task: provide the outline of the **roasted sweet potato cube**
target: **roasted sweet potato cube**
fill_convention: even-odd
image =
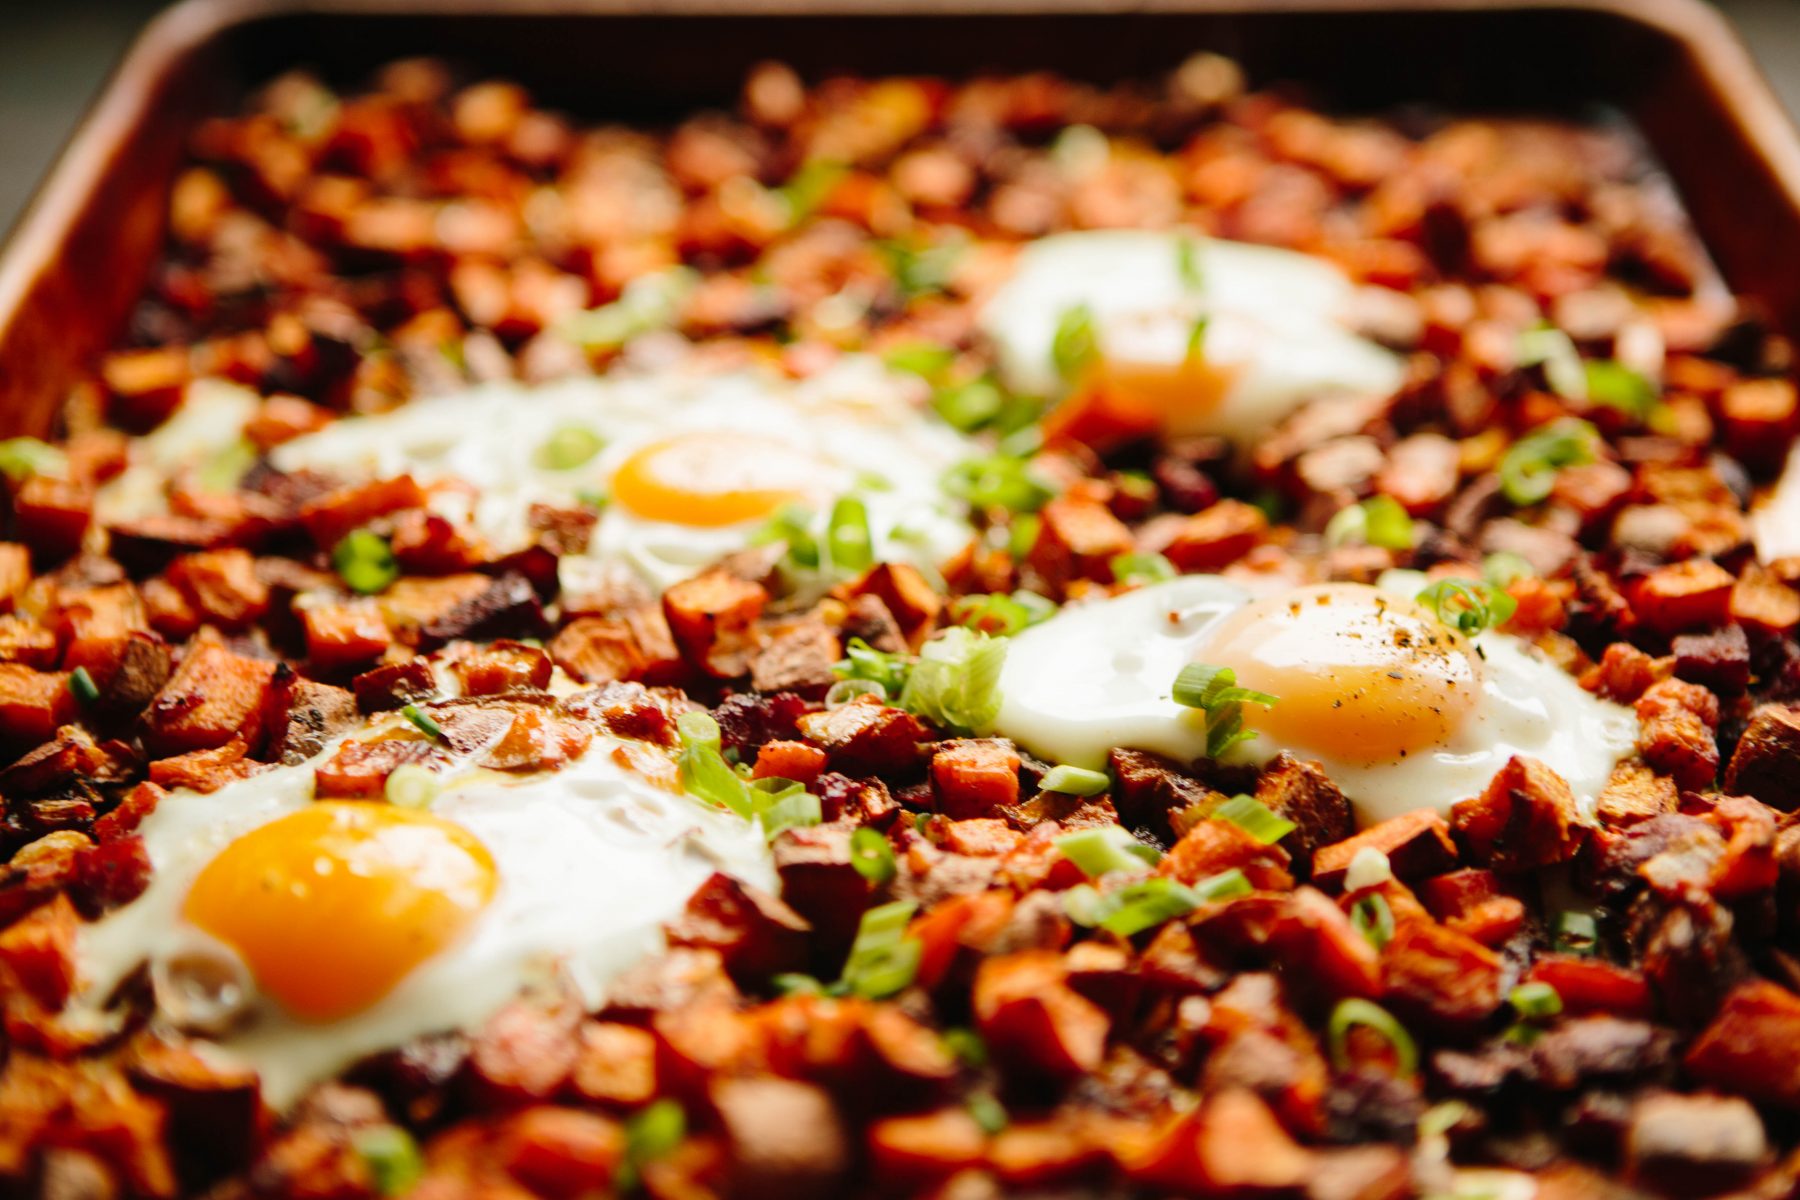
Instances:
[[[1259,508],[1226,498],[1185,519],[1162,552],[1181,571],[1187,573],[1216,571],[1240,559],[1262,541],[1268,530],[1268,518]]]
[[[269,690],[279,665],[274,662],[246,657],[214,642],[193,643],[165,686],[154,697],[143,715],[143,733],[146,746],[155,755],[164,756],[217,747],[241,736],[253,751],[262,743]]]
[[[483,1102],[500,1107],[512,1107],[546,1100],[556,1095],[572,1072],[580,1049],[576,1036],[581,1020],[579,1006],[563,997],[531,997],[512,1002],[491,1017],[471,1038],[468,1067],[476,1093]]]
[[[824,751],[805,742],[786,740],[774,740],[763,744],[758,751],[753,770],[753,778],[784,778],[810,784],[824,771],[827,757]]]
[[[267,451],[275,446],[308,433],[316,432],[332,422],[334,415],[329,409],[293,395],[278,394],[266,398],[244,426],[245,437],[260,450]]]
[[[1460,452],[1456,443],[1440,434],[1420,433],[1404,438],[1388,450],[1386,463],[1375,477],[1375,490],[1396,499],[1411,515],[1422,516],[1431,513],[1455,493],[1461,470]]]
[[[1015,746],[1003,739],[981,738],[958,740],[943,744],[931,758],[931,776],[938,809],[946,815],[958,819],[987,816],[999,808],[1018,803],[1020,758]]]
[[[1268,941],[1279,961],[1295,968],[1294,985],[1332,999],[1376,994],[1380,986],[1380,964],[1373,946],[1352,924],[1344,910],[1315,888],[1302,886],[1281,901],[1268,928]],[[1304,974],[1299,973],[1298,964],[1305,964]]]
[[[224,745],[158,760],[149,765],[150,782],[167,789],[184,788],[199,792],[210,793],[232,783],[269,769],[271,765],[246,758],[246,747],[242,738],[235,738]]]
[[[452,668],[462,682],[464,693],[470,695],[494,695],[512,691],[541,690],[548,686],[552,673],[551,659],[540,647],[503,639],[482,647],[472,648],[453,661]]]
[[[390,544],[400,568],[409,573],[431,575],[451,574],[472,569],[486,558],[485,549],[474,531],[443,516],[423,509],[407,509],[393,515]]]
[[[57,665],[60,646],[55,633],[38,622],[16,617],[0,617],[0,662],[17,663],[40,670],[52,669]]]
[[[930,633],[943,606],[944,600],[916,568],[905,564],[879,563],[870,570],[850,588],[852,596],[877,598],[910,644],[916,645]]]
[[[200,623],[199,615],[184,595],[164,578],[156,577],[145,581],[141,589],[147,619],[151,628],[163,637],[174,642],[186,641],[198,630]]]
[[[1135,544],[1130,530],[1099,500],[1079,494],[1067,494],[1051,500],[1041,511],[1038,535],[1029,552],[1026,560],[1043,578],[1060,587],[1079,577],[1101,582],[1112,582],[1111,562],[1116,556],[1130,552]]]
[[[1293,1141],[1267,1106],[1254,1092],[1244,1088],[1231,1088],[1207,1097],[1199,1110],[1193,1147],[1197,1178],[1192,1184],[1201,1195],[1247,1195],[1277,1193],[1302,1188],[1314,1173],[1314,1153]]]
[[[630,679],[642,671],[645,662],[633,630],[625,621],[604,617],[583,616],[575,619],[558,632],[548,645],[550,656],[568,675],[581,682],[601,684]]]
[[[1658,568],[1634,583],[1627,591],[1636,615],[1648,625],[1666,635],[1689,629],[1722,625],[1728,618],[1735,577],[1716,563],[1702,559],[1692,559]]]
[[[82,638],[70,643],[63,664],[68,670],[85,669],[101,695],[94,705],[105,713],[118,714],[138,711],[148,704],[169,680],[173,664],[173,651],[157,634],[144,631],[130,631],[122,634]]]
[[[980,1164],[984,1160],[988,1137],[965,1108],[953,1107],[917,1115],[889,1117],[874,1122],[867,1131],[868,1147],[876,1169],[883,1177],[901,1181],[920,1181],[944,1178]]]
[[[673,636],[687,661],[700,670],[720,678],[730,678],[745,672],[756,646],[753,628],[769,597],[764,587],[715,569],[672,586],[663,596],[663,612]]]
[[[1800,1036],[1800,997],[1774,983],[1755,979],[1732,990],[1710,1024],[1695,1039],[1685,1055],[1686,1070],[1703,1083],[1768,1104],[1791,1109],[1800,1108],[1800,1060],[1790,1051]]]
[[[1075,1076],[1095,1071],[1101,1062],[1110,1023],[1105,1011],[1070,989],[1061,956],[1053,951],[1034,950],[987,958],[978,969],[973,992],[973,1006],[979,1030],[996,1056],[1024,1072],[1060,1077]]]
[[[30,549],[22,543],[10,542],[0,542],[0,612],[12,611],[15,598],[31,580]]]
[[[1469,1025],[1486,1019],[1502,1003],[1501,984],[1505,969],[1495,953],[1468,936],[1429,921],[1402,922],[1382,956],[1382,979],[1388,1001],[1399,1010],[1438,1024],[1456,1026]]]
[[[503,736],[480,756],[482,765],[497,770],[522,770],[539,771],[559,769],[581,755],[592,741],[593,731],[588,725],[557,714],[552,710],[524,707],[514,715]]]
[[[653,1035],[644,1030],[625,1025],[589,1020],[582,1025],[579,1050],[570,1082],[576,1094],[589,1101],[610,1106],[633,1107],[646,1103],[656,1095],[656,1044]]]
[[[1286,869],[1290,858],[1280,846],[1264,844],[1239,825],[1227,820],[1206,819],[1198,822],[1173,846],[1156,867],[1156,873],[1189,885],[1228,870],[1241,868],[1254,886],[1276,889],[1291,887],[1293,881]]]
[[[145,432],[162,423],[180,405],[183,391],[192,374],[188,349],[180,345],[160,348],[116,351],[103,358],[100,367],[100,376],[110,395],[110,408],[114,421],[132,432]]]
[[[1711,783],[1719,768],[1719,752],[1715,734],[1720,716],[1718,698],[1701,686],[1668,678],[1650,686],[1638,700],[1635,707],[1639,721],[1638,750],[1645,762],[1686,789],[1700,789]]]
[[[1523,925],[1525,907],[1517,897],[1505,894],[1493,872],[1469,867],[1425,880],[1418,885],[1418,896],[1432,914],[1449,927],[1491,947],[1501,945]]]
[[[259,620],[268,612],[270,600],[269,587],[256,575],[254,559],[247,550],[231,548],[184,555],[170,566],[167,575],[206,620],[228,631],[242,630]]]
[[[1606,648],[1599,663],[1582,673],[1579,683],[1588,690],[1619,703],[1632,704],[1653,684],[1669,676],[1673,663],[1667,659],[1657,660],[1629,643],[1615,642]]]
[[[1598,1013],[1624,1018],[1648,1019],[1653,1013],[1654,1004],[1650,989],[1641,972],[1594,958],[1548,954],[1537,957],[1527,975],[1527,981],[1547,983],[1556,990],[1565,1010],[1572,1014]]]
[[[1567,861],[1579,850],[1584,831],[1569,785],[1546,764],[1525,756],[1514,756],[1492,779],[1479,797],[1458,802],[1451,809],[1451,828],[1475,858],[1503,870],[1522,870]]]
[[[616,1121],[577,1109],[541,1106],[529,1108],[505,1122],[495,1153],[509,1175],[539,1196],[574,1197],[608,1189],[624,1157],[626,1146],[625,1130]]]
[[[516,638],[540,636],[549,632],[541,601],[534,587],[524,575],[510,570],[490,580],[485,587],[437,614],[419,626],[416,636],[421,650],[430,650],[459,639],[482,641],[506,637]]]
[[[842,1118],[830,1093],[813,1084],[770,1077],[714,1080],[709,1093],[712,1105],[719,1114],[734,1167],[734,1192],[748,1198],[818,1200],[840,1195],[842,1182],[852,1165],[853,1154]]]
[[[431,743],[415,738],[352,739],[342,742],[331,758],[315,767],[316,791],[320,797],[364,799],[381,797],[387,778],[402,765],[437,766],[449,762],[449,756]]]
[[[76,945],[78,917],[68,895],[59,894],[22,919],[0,929],[0,979],[9,978],[48,1011],[59,1010],[70,996],[76,979]]]
[[[487,591],[493,582],[487,575],[468,573],[435,578],[401,577],[377,599],[384,617],[392,629],[407,636],[409,641],[417,639],[418,631]]]
[[[1661,814],[1676,811],[1680,792],[1673,781],[1657,774],[1642,762],[1628,761],[1616,765],[1607,784],[1596,801],[1596,817],[1603,828],[1621,828]]]
[[[1785,634],[1800,625],[1800,594],[1763,566],[1754,562],[1745,565],[1733,587],[1729,608],[1730,619],[1751,631],[1771,635]]]
[[[332,671],[370,662],[382,655],[392,643],[392,635],[379,605],[371,599],[354,598],[337,601],[312,603],[300,608],[299,613],[307,644],[308,656],[315,668],[324,671]]]
[[[77,706],[68,689],[68,675],[60,672],[41,672],[18,663],[0,663],[0,738],[17,745],[33,745],[48,740],[59,726],[75,719]]]
[[[90,486],[49,476],[33,475],[19,485],[13,496],[14,525],[21,541],[39,558],[54,561],[65,559],[79,551],[92,518],[94,494]]]
[[[1323,889],[1339,888],[1351,861],[1365,846],[1385,853],[1395,875],[1404,880],[1444,873],[1456,864],[1457,852],[1448,825],[1435,810],[1421,809],[1377,824],[1352,837],[1323,848],[1314,856],[1312,881]]]
[[[1725,388],[1720,395],[1718,406],[1727,452],[1754,471],[1772,471],[1780,465],[1795,428],[1796,410],[1796,390],[1793,380],[1784,378],[1764,378],[1739,381]]]
[[[391,479],[373,481],[337,489],[302,505],[298,515],[309,534],[321,549],[330,550],[346,535],[377,517],[401,510],[422,507],[427,501],[426,493],[411,475],[401,475]]]

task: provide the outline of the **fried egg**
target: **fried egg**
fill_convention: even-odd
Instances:
[[[971,453],[967,441],[914,403],[913,382],[894,376],[872,359],[851,359],[799,383],[752,370],[721,374],[676,370],[655,374],[572,379],[537,387],[498,383],[450,397],[422,398],[388,414],[348,418],[275,448],[272,462],[283,470],[309,468],[354,478],[411,473],[423,483],[466,483],[474,492],[467,499],[448,490],[436,500],[454,515],[467,515],[489,544],[505,551],[527,541],[530,504],[602,504],[587,558],[627,561],[654,585],[665,586],[746,545],[780,512],[804,511],[821,538],[829,512],[841,497],[855,496],[865,504],[875,557],[936,567],[972,537],[964,516],[940,489],[943,472]]]
[[[1227,761],[1262,762],[1284,750],[1319,763],[1351,800],[1364,824],[1423,808],[1439,810],[1477,794],[1513,755],[1536,757],[1560,773],[1582,804],[1592,804],[1617,762],[1634,750],[1637,723],[1631,711],[1593,696],[1520,639],[1495,630],[1464,638],[1415,601],[1365,584],[1319,584],[1258,596],[1220,577],[1196,575],[1071,608],[1015,637],[1003,670],[997,730],[1046,760],[1102,769],[1112,747],[1148,750],[1188,762],[1207,754],[1206,715],[1171,698],[1175,677],[1189,662],[1231,667],[1239,685],[1278,697],[1274,705],[1243,704],[1244,725],[1256,735],[1227,752]]]
[[[314,801],[312,765],[281,767],[205,794],[181,790],[166,797],[140,827],[154,871],[141,897],[82,930],[78,949],[81,989],[70,1010],[77,1018],[105,1024],[111,997],[141,967],[148,966],[160,1022],[205,1030],[214,1052],[259,1072],[266,1101],[279,1110],[360,1059],[432,1033],[472,1029],[520,993],[559,979],[573,985],[590,1009],[599,1007],[609,981],[663,947],[661,928],[716,869],[771,892],[778,886],[764,840],[756,826],[655,785],[614,762],[615,742],[603,737],[564,771],[517,777],[479,770],[447,778],[427,811],[368,801]]]
[[[1398,357],[1349,331],[1343,322],[1354,288],[1349,279],[1330,262],[1294,251],[1207,238],[1188,231],[1105,230],[1062,234],[1034,241],[1020,253],[1011,275],[980,309],[979,324],[997,349],[1003,381],[1019,392],[1050,397],[1071,386],[1072,394],[1050,416],[1051,427],[1093,441],[1082,420],[1098,420],[1103,434],[1215,434],[1246,443],[1310,399],[1334,395],[1381,395],[1399,388],[1404,370]],[[1064,381],[1058,369],[1057,335],[1070,313],[1086,308],[1097,355],[1083,378]]]

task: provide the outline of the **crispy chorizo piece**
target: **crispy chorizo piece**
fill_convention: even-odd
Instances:
[[[745,673],[760,644],[754,626],[769,598],[764,587],[715,569],[672,586],[664,594],[662,608],[670,630],[685,659],[696,668],[717,678],[733,678]]]
[[[136,899],[150,883],[151,864],[141,835],[130,834],[79,850],[74,857],[72,874],[69,881],[69,893],[82,913],[90,919]]]
[[[96,820],[93,832],[97,841],[106,842],[117,840],[132,833],[144,819],[151,813],[166,794],[165,789],[147,781],[137,785],[128,792],[114,809]]]
[[[1457,852],[1449,826],[1435,810],[1422,809],[1379,823],[1358,834],[1323,848],[1315,854],[1313,862],[1313,883],[1328,890],[1341,887],[1345,873],[1357,853],[1364,848],[1372,848],[1385,853],[1396,878],[1413,879],[1445,873],[1457,863]]]
[[[840,626],[840,633],[845,642],[858,637],[875,649],[887,653],[904,653],[908,644],[895,616],[880,596],[869,593],[861,593],[852,598]]]
[[[298,517],[317,546],[329,552],[347,534],[377,518],[400,510],[422,508],[427,502],[427,494],[410,475],[401,475],[391,479],[373,481],[336,489],[305,502],[298,510]]]
[[[1719,753],[1715,735],[1720,715],[1718,698],[1702,687],[1670,678],[1652,685],[1638,700],[1635,707],[1640,724],[1638,749],[1645,762],[1662,774],[1670,776],[1683,788],[1698,790],[1710,785],[1718,771]]]
[[[722,873],[715,873],[690,897],[682,914],[668,925],[667,934],[671,945],[716,950],[728,971],[741,983],[763,980],[778,972],[801,970],[805,960],[805,935],[811,930],[807,921],[780,899],[742,883]]]
[[[583,616],[575,619],[558,632],[547,647],[555,663],[574,679],[582,682],[607,684],[632,678],[643,670],[646,661],[631,627],[624,621],[601,617]]]
[[[266,758],[270,761],[290,765],[305,761],[321,751],[331,739],[347,730],[359,720],[355,696],[348,690],[296,676],[280,692],[282,702],[277,719],[271,723]]]
[[[1786,812],[1800,805],[1800,708],[1783,704],[1764,704],[1756,708],[1738,742],[1724,776],[1722,787],[1728,793],[1749,795],[1776,809]]]
[[[1663,1073],[1672,1060],[1673,1034],[1640,1019],[1625,1019],[1609,1012],[1563,1018],[1532,1043],[1525,1070],[1529,1077],[1542,1086],[1562,1092],[1604,1081],[1623,1082],[1638,1078],[1653,1077]]]
[[[37,559],[53,562],[64,560],[78,552],[92,520],[94,493],[89,485],[42,475],[33,475],[19,485],[12,498],[13,525],[19,538]]]
[[[1280,816],[1294,823],[1297,827],[1280,844],[1294,856],[1301,875],[1309,870],[1313,856],[1322,847],[1339,842],[1353,834],[1354,822],[1348,800],[1317,763],[1298,760],[1284,750],[1267,764],[1257,782],[1255,798]]]
[[[768,639],[749,662],[751,687],[760,692],[789,691],[819,697],[837,681],[833,668],[843,653],[836,633],[817,616],[809,616],[771,629]]]
[[[262,1108],[255,1073],[246,1068],[221,1065],[183,1045],[158,1038],[141,1038],[132,1043],[124,1065],[135,1089],[162,1104],[168,1116],[167,1138],[185,1186],[204,1184],[248,1165],[257,1142],[268,1133],[266,1111]]]
[[[1018,800],[1020,759],[1018,751],[1008,740],[990,738],[970,738],[941,743],[933,755],[930,768],[934,794],[939,811],[956,820],[985,816]]]
[[[861,697],[838,708],[807,714],[799,719],[800,732],[827,752],[832,768],[846,773],[888,775],[907,771],[921,761],[923,744],[930,740],[930,734],[919,720],[902,709],[891,707],[869,697]]]
[[[1478,797],[1456,803],[1451,810],[1451,830],[1474,858],[1501,870],[1523,870],[1566,861],[1578,852],[1584,831],[1568,784],[1543,762],[1524,756],[1513,756]]]
[[[404,572],[421,575],[447,575],[472,570],[484,560],[485,550],[471,530],[439,514],[422,509],[406,509],[393,515],[389,541],[395,560]]]
[[[433,649],[453,640],[485,641],[505,637],[536,637],[549,633],[539,596],[525,577],[512,571],[493,579],[480,591],[427,621],[417,630],[421,649]]]
[[[772,846],[775,865],[782,881],[781,897],[815,929],[814,954],[827,959],[846,950],[852,939],[862,912],[869,904],[870,885],[852,864],[850,852],[850,828],[842,824],[791,828],[778,835]]]
[[[428,700],[437,694],[438,684],[431,663],[423,658],[413,658],[387,664],[359,674],[351,682],[359,710],[368,713],[399,709],[410,703]]]
[[[107,529],[110,554],[136,578],[165,570],[186,555],[203,552],[231,543],[233,526],[221,520],[167,513],[147,515],[110,524]]]
[[[770,1077],[716,1080],[708,1095],[723,1125],[733,1165],[733,1193],[754,1200],[835,1196],[852,1163],[849,1135],[831,1095],[808,1083]]]
[[[1658,1094],[1639,1099],[1633,1107],[1624,1145],[1626,1177],[1655,1187],[1659,1192],[1681,1196],[1713,1195],[1736,1184],[1747,1182],[1772,1155],[1761,1119],[1748,1102],[1736,1096]]]
[[[450,757],[431,743],[414,738],[382,738],[373,740],[353,739],[344,741],[329,759],[315,768],[317,794],[321,797],[356,798],[380,798],[388,777],[402,765],[414,764],[428,766],[448,763]]]
[[[377,598],[384,617],[397,638],[410,644],[419,644],[422,629],[487,592],[494,585],[491,577],[478,573],[464,573],[441,577],[401,577]]]
[[[561,701],[562,708],[571,715],[584,720],[597,720],[611,733],[618,737],[672,746],[677,740],[675,725],[676,713],[687,703],[684,697],[664,689],[652,689],[636,682],[610,682],[601,687],[573,694]]]
[[[1117,783],[1113,798],[1119,812],[1120,823],[1129,828],[1147,828],[1161,836],[1171,833],[1170,814],[1219,801],[1221,795],[1186,773],[1173,761],[1148,752],[1116,748],[1109,752],[1109,768]]]
[[[497,1012],[472,1036],[467,1064],[467,1084],[483,1105],[503,1109],[548,1100],[558,1093],[574,1069],[580,1048],[576,1035],[581,1023],[580,1005],[565,997],[518,999]]]
[[[972,1001],[978,1028],[997,1058],[1026,1073],[1063,1077],[1080,1076],[1099,1068],[1110,1023],[1104,1011],[1069,988],[1063,958],[1055,951],[1033,950],[987,957],[976,971]]]
[[[604,1020],[639,1026],[648,1025],[654,1015],[688,1008],[727,1009],[737,1005],[741,995],[724,970],[722,961],[715,951],[677,948],[662,956],[644,962],[618,976],[608,990],[605,1005],[599,1016]]]
[[[269,693],[278,673],[287,671],[281,664],[238,654],[216,642],[193,642],[171,677],[150,703],[141,718],[146,748],[158,756],[218,747],[239,736],[253,752],[263,744]]]
[[[1748,687],[1751,676],[1751,648],[1745,631],[1738,625],[1728,625],[1711,631],[1678,635],[1672,639],[1671,648],[1675,663],[1674,673],[1678,678],[1699,684],[1723,695],[1736,695]]]
[[[36,796],[56,791],[80,780],[111,779],[121,775],[121,765],[108,750],[95,743],[91,735],[79,725],[67,725],[58,729],[54,736],[0,772],[0,795],[15,797]]]

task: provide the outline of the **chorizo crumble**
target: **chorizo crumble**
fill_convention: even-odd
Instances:
[[[1749,502],[1782,465],[1797,417],[1790,346],[1720,288],[1682,216],[1624,131],[1540,119],[1340,119],[1245,84],[1233,63],[1203,54],[1160,83],[1099,88],[1055,77],[802,80],[777,64],[753,72],[736,107],[657,132],[570,123],[509,82],[462,83],[433,61],[396,62],[356,94],[292,73],[199,130],[171,195],[168,247],[122,340],[70,399],[56,440],[0,443],[9,506],[0,558],[0,1008],[0,1192],[57,1197],[758,1196],[1589,1196],[1792,1195],[1800,1169],[1800,562],[1753,552]],[[137,825],[176,788],[209,791],[285,764],[313,763],[319,795],[379,800],[464,752],[501,771],[554,771],[604,731],[665,780],[707,746],[717,755],[817,798],[770,826],[779,897],[717,873],[596,1013],[560,994],[524,996],[483,1025],[381,1053],[282,1113],[128,988],[124,1026],[98,1034],[66,1019],[81,925],[137,897],[152,872]],[[1356,830],[1343,794],[1317,765],[1283,753],[1255,772],[1117,748],[1105,773],[1054,767],[993,736],[932,648],[1010,633],[1055,605],[1183,572],[1364,582],[1393,567],[1490,582],[1440,593],[1439,614],[1499,623],[1640,719],[1638,745],[1588,813],[1542,763],[1516,757],[1481,795]],[[980,533],[941,573],[880,561],[799,595],[771,539],[655,594],[622,576],[580,593],[559,587],[558,559],[584,547],[594,508],[534,508],[530,544],[501,553],[430,505],[433,484],[277,471],[267,452],[338,419],[493,380],[552,381],[669,347],[805,377],[858,350],[925,377],[940,415],[999,448],[958,479]],[[972,313],[1018,243],[1067,229],[1178,227],[1320,255],[1357,281],[1357,327],[1405,359],[1404,386],[1373,404],[1306,404],[1240,457],[1219,439],[1113,436],[999,387]],[[227,462],[186,463],[165,481],[167,512],[105,520],[95,496],[198,378],[232,379],[262,397]],[[627,287],[678,267],[688,286],[647,307]],[[339,735],[397,712],[406,720],[372,742]],[[908,669],[947,671],[939,691],[896,687]]]

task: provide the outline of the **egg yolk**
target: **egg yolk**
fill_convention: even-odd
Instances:
[[[681,435],[647,445],[620,464],[612,479],[613,500],[636,515],[650,520],[697,527],[720,527],[766,518],[786,504],[808,500],[823,491],[829,469],[813,457],[777,439],[736,432],[711,431]]]
[[[1328,583],[1254,601],[1223,621],[1197,653],[1196,660],[1233,668],[1240,685],[1279,697],[1271,708],[1249,703],[1243,705],[1244,724],[1279,746],[1304,749],[1350,764],[1369,765],[1395,761],[1445,742],[1471,712],[1478,698],[1482,670],[1469,642],[1417,604],[1364,585]]]
[[[1074,390],[1045,417],[1044,428],[1047,439],[1065,438],[1101,448],[1161,433],[1193,433],[1205,430],[1208,416],[1219,408],[1239,373],[1238,368],[1209,362],[1202,354],[1191,354],[1175,362],[1138,361],[1122,357],[1102,358],[1090,368]]]
[[[320,802],[264,825],[233,841],[201,871],[184,903],[187,920],[236,950],[264,992],[301,1020],[328,1021],[362,1011],[386,995],[414,968],[456,941],[492,897],[496,886],[496,867],[487,849],[466,829],[428,813],[367,802]]]

